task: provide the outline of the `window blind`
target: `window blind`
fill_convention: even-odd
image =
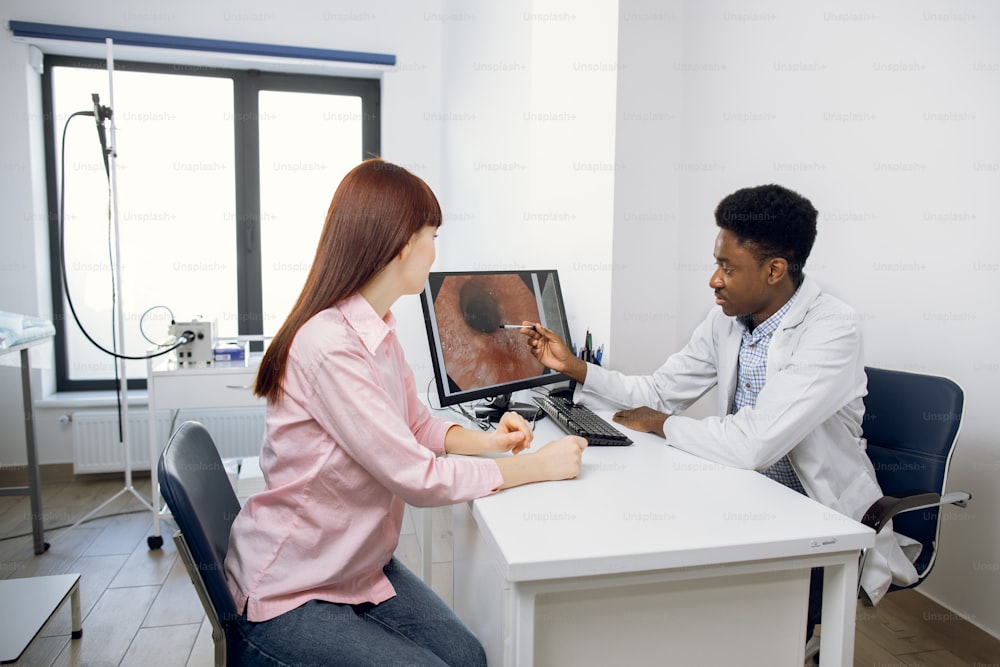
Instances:
[[[117,45],[174,49],[218,53],[225,53],[263,57],[271,57],[392,66],[396,65],[396,55],[388,54],[328,49],[225,40],[209,39],[105,29],[90,28],[12,20],[8,24],[14,36],[27,39],[60,40],[93,43],[105,43],[109,37]]]

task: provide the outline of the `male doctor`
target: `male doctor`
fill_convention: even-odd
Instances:
[[[755,469],[858,521],[882,494],[861,436],[866,382],[857,317],[849,306],[825,292],[802,272],[816,236],[817,211],[806,198],[777,184],[741,189],[721,200],[714,213],[719,230],[714,247],[716,266],[709,282],[717,303],[684,347],[649,376],[630,376],[579,360],[556,334],[535,323],[534,330],[522,329],[537,360],[577,381],[577,399],[593,394],[622,408],[612,419],[628,428],[660,434],[670,445],[712,461],[745,469]],[[878,537],[860,579],[873,604],[879,602],[892,581],[902,585],[916,581],[917,573],[899,545],[914,543],[885,529]],[[718,416],[700,419],[680,415],[715,385],[718,389]],[[820,615],[821,571],[816,570],[812,579],[807,640]]]

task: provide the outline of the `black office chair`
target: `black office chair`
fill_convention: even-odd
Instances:
[[[232,661],[227,638],[233,634],[230,630],[237,617],[235,603],[226,584],[223,565],[227,551],[231,526],[240,506],[212,438],[203,425],[190,421],[184,423],[174,432],[159,459],[158,474],[160,490],[178,528],[173,537],[178,550],[211,624],[215,650],[215,664],[220,667],[227,665],[227,654]]]
[[[868,394],[864,399],[865,413],[862,426],[868,453],[884,496],[875,502],[864,515],[861,522],[879,532],[892,519],[894,531],[918,541],[923,547],[914,564],[919,579],[907,586],[890,585],[889,592],[918,586],[929,574],[935,562],[940,532],[939,507],[949,504],[964,507],[971,496],[962,491],[945,492],[948,469],[957,439],[964,410],[964,392],[953,380],[938,376],[866,367]],[[806,645],[806,659],[816,658],[819,646],[818,637],[812,637]],[[858,594],[866,606],[873,605],[858,583]],[[865,549],[860,564],[863,569],[867,553]]]
[[[964,410],[964,392],[953,380],[937,376],[867,367],[868,394],[864,400],[866,409],[863,424],[863,432],[878,481],[885,495],[870,507],[861,522],[878,531],[891,519],[895,531],[921,543],[923,549],[914,564],[919,580],[907,586],[890,586],[890,591],[918,586],[929,574],[935,562],[941,526],[939,508],[948,504],[965,507],[971,495],[962,491],[945,492],[948,469],[957,439]]]

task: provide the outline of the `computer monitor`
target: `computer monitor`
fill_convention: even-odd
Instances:
[[[477,416],[497,420],[506,410],[513,410],[530,418],[538,415],[536,407],[512,403],[510,397],[513,392],[569,380],[566,376],[546,368],[532,356],[526,337],[516,328],[506,328],[502,325],[519,325],[526,321],[537,322],[559,334],[567,345],[571,344],[557,270],[477,271],[459,272],[431,272],[421,297],[422,305],[440,403],[443,407],[480,399],[489,399],[475,409]]]

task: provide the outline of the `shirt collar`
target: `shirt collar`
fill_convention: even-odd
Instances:
[[[784,305],[763,322],[758,325],[750,332],[747,322],[748,316],[741,316],[736,318],[737,322],[745,335],[748,333],[755,338],[771,334],[777,329],[785,315],[787,314],[799,293],[801,284]]]
[[[346,321],[358,334],[365,347],[373,354],[394,329],[396,324],[396,318],[390,310],[383,319],[379,318],[371,304],[358,292],[341,301],[338,307]]]

